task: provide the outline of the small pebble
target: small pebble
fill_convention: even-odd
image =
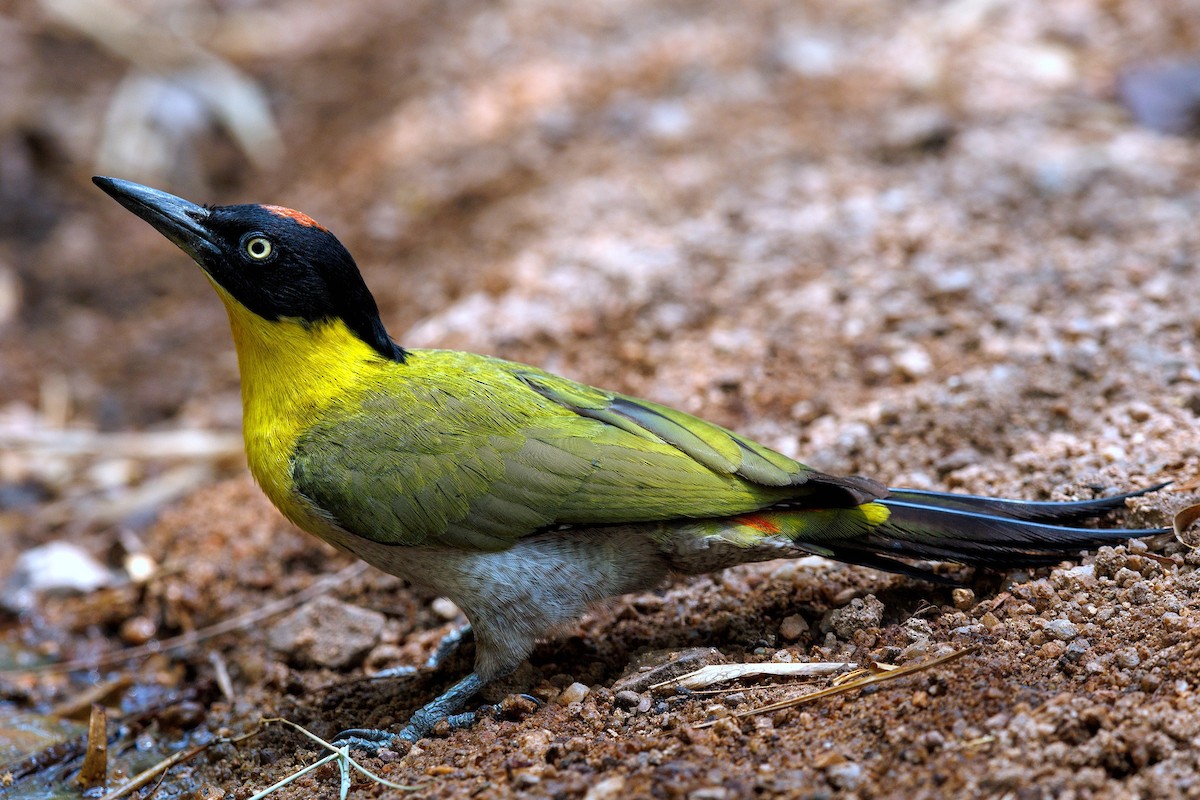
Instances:
[[[902,625],[903,632],[909,640],[914,642],[919,640],[932,638],[933,632],[932,628],[927,620],[919,617],[911,617],[905,621]]]
[[[903,649],[900,660],[903,662],[909,662],[923,657],[927,655],[932,644],[932,640],[928,638],[923,638],[915,641]]]
[[[1188,627],[1187,622],[1180,614],[1174,612],[1168,611],[1161,616],[1162,626],[1169,630],[1182,630]]]
[[[386,617],[379,612],[347,604],[327,596],[321,596],[310,601],[272,625],[268,632],[268,643],[273,650],[285,655],[295,664],[310,665],[339,669],[358,663],[379,641],[380,633],[386,622]]]
[[[1061,657],[1066,650],[1066,646],[1059,641],[1054,640],[1044,643],[1038,650],[1038,655],[1045,659],[1056,659]]]
[[[714,787],[706,787],[692,791],[687,796],[688,800],[727,800],[732,797],[730,790],[724,787],[716,786]]]
[[[1078,638],[1071,642],[1067,647],[1063,655],[1064,660],[1072,662],[1077,662],[1090,650],[1091,646],[1089,640],[1085,638]]]
[[[516,771],[513,777],[513,783],[518,786],[523,787],[530,787],[536,785],[540,782],[540,776],[527,769]]]
[[[21,613],[35,605],[39,594],[55,594],[88,593],[115,583],[114,574],[82,548],[71,542],[57,540],[25,551],[17,558],[8,579],[0,589],[0,605],[14,613]]]
[[[582,701],[588,695],[590,691],[589,687],[579,682],[574,682],[564,689],[560,694],[557,701],[562,705],[569,705],[573,703]]]
[[[1136,667],[1140,665],[1141,661],[1136,649],[1131,647],[1120,650],[1115,654],[1115,658],[1119,666],[1126,669]]]
[[[522,734],[518,739],[517,744],[524,754],[535,759],[543,759],[550,746],[552,735],[550,731],[543,729],[535,729]]]
[[[845,606],[827,612],[821,622],[821,630],[833,632],[838,638],[849,639],[856,631],[879,626],[883,619],[884,605],[873,595],[868,595],[864,598],[854,598]]]
[[[614,701],[619,707],[626,708],[635,708],[640,704],[642,697],[636,692],[629,690],[624,690],[617,692],[614,696]]]
[[[1046,634],[1061,641],[1069,641],[1073,639],[1077,636],[1078,632],[1077,626],[1073,623],[1066,619],[1057,619],[1046,623],[1043,629]]]
[[[960,587],[952,590],[952,599],[954,607],[960,610],[965,610],[973,606],[975,601],[975,593],[969,588]]]
[[[121,626],[120,633],[122,640],[133,647],[145,644],[154,638],[157,632],[157,626],[151,619],[140,615],[127,619]]]
[[[584,800],[617,800],[622,794],[625,788],[625,777],[616,775],[601,780],[592,785],[584,796]]]
[[[932,361],[927,351],[919,346],[914,345],[901,350],[892,357],[893,363],[901,374],[908,378],[915,379],[928,374],[932,368]]]
[[[849,791],[853,791],[862,783],[863,771],[860,765],[850,760],[839,764],[832,765],[825,770],[826,778],[834,788]]]
[[[802,637],[809,630],[809,626],[807,622],[801,615],[796,614],[785,617],[782,621],[780,627],[780,634],[785,640],[794,641]]]

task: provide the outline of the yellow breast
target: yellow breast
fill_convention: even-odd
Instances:
[[[293,488],[291,458],[297,439],[330,411],[360,404],[365,393],[380,387],[389,364],[338,320],[309,325],[298,320],[267,321],[247,309],[213,283],[227,309],[238,358],[242,384],[244,440],[251,473],[272,502],[289,519],[302,528],[325,539],[329,526]]]

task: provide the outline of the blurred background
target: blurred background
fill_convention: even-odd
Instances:
[[[225,477],[248,486],[240,451],[238,376],[223,311],[197,269],[168,242],[90,185],[94,173],[137,180],[202,203],[263,202],[301,208],[335,232],[356,256],[393,336],[406,346],[473,348],[698,412],[826,470],[869,473],[889,483],[1061,498],[1083,486],[1127,486],[1196,475],[1200,381],[1196,354],[1200,194],[1200,2],[1120,0],[749,0],[737,3],[696,0],[335,2],[331,0],[0,0],[0,566],[51,540],[71,540],[105,570],[119,570],[167,505]],[[9,581],[8,608],[24,602]],[[220,513],[215,499],[192,515]],[[241,489],[236,502],[266,503]]]
[[[1170,224],[1194,218],[1194,143],[1200,80],[1195,58],[1200,11],[1190,2],[842,2],[648,2],[382,3],[101,0],[9,1],[0,6],[0,349],[3,414],[40,413],[107,431],[175,423],[236,429],[235,372],[220,313],[194,269],[87,183],[96,172],[145,182],[200,202],[274,202],[299,207],[331,226],[358,257],[393,333],[405,343],[474,347],[569,368],[586,359],[588,378],[688,403],[762,368],[782,374],[774,414],[801,403],[800,423],[821,415],[831,395],[955,372],[963,352],[989,346],[948,336],[961,326],[976,340],[992,329],[1027,327],[1020,313],[1043,310],[1039,279],[1099,294],[1112,268],[1131,267],[1129,280],[1166,298],[1173,275],[1190,273],[1191,226]],[[1058,308],[1035,324],[1075,326],[1075,339],[1106,323],[1089,312]],[[934,295],[936,318],[891,322],[914,293]],[[743,423],[734,399],[718,394],[728,421]],[[1148,242],[1174,256],[1138,252]]]

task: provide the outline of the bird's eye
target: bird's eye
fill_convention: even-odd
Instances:
[[[243,245],[244,252],[252,259],[258,261],[263,261],[271,257],[274,249],[271,241],[267,238],[260,235],[248,237]]]

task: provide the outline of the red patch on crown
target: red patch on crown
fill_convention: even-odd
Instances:
[[[328,230],[327,229],[305,214],[296,210],[276,205],[264,205],[263,208],[273,214],[280,217],[290,219],[301,225],[318,229],[324,231]]]

